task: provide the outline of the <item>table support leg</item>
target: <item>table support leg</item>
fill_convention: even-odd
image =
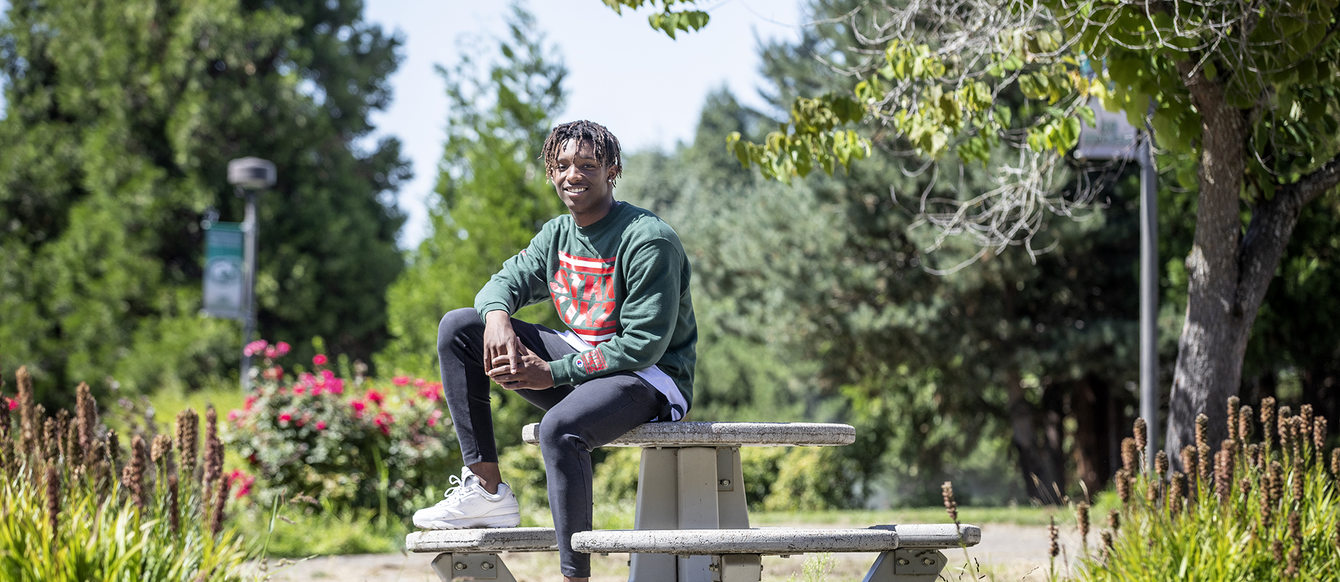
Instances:
[[[686,447],[678,450],[678,489],[677,493],[678,507],[677,529],[716,529],[720,528],[717,455],[716,448]],[[710,556],[678,556],[678,582],[711,582],[712,573],[709,569],[712,561]]]
[[[432,567],[442,582],[471,581],[485,580],[500,582],[516,582],[515,578],[500,558],[497,553],[441,553],[433,560]]]
[[[863,582],[933,582],[937,580],[941,571],[947,563],[947,559],[940,551],[933,549],[899,549],[891,551],[881,552]]]
[[[728,554],[714,556],[709,570],[713,573],[712,582],[760,582],[762,569],[761,560],[761,555],[755,554]]]
[[[739,447],[653,447],[643,449],[639,473],[635,529],[712,529],[749,527]],[[719,582],[725,570],[711,568],[715,560],[709,556],[676,556],[663,554],[632,554],[630,558],[630,582]]]
[[[635,519],[635,529],[671,529],[677,527],[678,509],[676,502],[678,481],[676,476],[678,464],[675,448],[645,448],[642,452],[639,474]],[[635,554],[630,555],[630,582],[659,582],[676,579],[676,560],[673,555],[659,554]]]

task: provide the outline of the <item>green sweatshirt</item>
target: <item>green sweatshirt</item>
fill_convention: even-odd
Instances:
[[[687,402],[691,404],[697,332],[689,288],[690,268],[678,235],[652,212],[618,201],[608,215],[588,227],[578,227],[571,215],[562,215],[547,222],[524,250],[509,259],[476,296],[475,307],[482,318],[493,309],[512,314],[524,306],[551,299],[562,320],[574,333],[596,348],[568,355],[549,364],[555,385],[574,384],[616,372],[637,371],[655,365],[670,377]]]

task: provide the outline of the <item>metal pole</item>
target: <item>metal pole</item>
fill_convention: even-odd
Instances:
[[[1152,475],[1154,454],[1158,449],[1158,354],[1157,345],[1158,283],[1157,202],[1156,198],[1157,178],[1152,156],[1152,135],[1146,130],[1138,159],[1141,166],[1141,205],[1140,226],[1141,234],[1140,259],[1140,415],[1145,421],[1147,431],[1146,458],[1146,468]]]
[[[255,327],[255,283],[257,267],[257,253],[258,223],[255,206],[256,192],[251,189],[245,189],[245,217],[243,222],[245,263],[244,289],[245,295],[244,305],[245,311],[243,338],[243,354],[241,362],[241,385],[243,392],[248,392],[251,386],[249,377],[250,359],[245,350],[246,346],[251,342]]]

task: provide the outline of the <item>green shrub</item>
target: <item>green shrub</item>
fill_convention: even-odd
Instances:
[[[273,346],[258,341],[247,349],[263,357],[257,384],[240,409],[230,411],[224,439],[257,475],[260,500],[264,506],[276,496],[308,495],[340,508],[365,508],[406,521],[416,508],[442,492],[440,488],[459,465],[459,457],[442,398],[440,384],[398,376],[388,383],[372,381],[348,381],[331,371],[323,354],[313,359],[314,371],[288,376],[277,362],[287,351],[284,343]]]
[[[743,477],[745,484],[745,493],[747,502],[751,510],[762,510],[764,501],[768,497],[779,472],[782,460],[791,449],[790,447],[742,447],[740,451]]]
[[[763,500],[764,509],[773,511],[788,510],[822,510],[847,508],[853,504],[853,496],[851,470],[840,453],[831,447],[796,447],[788,450],[780,460],[768,494]]]
[[[593,486],[595,499],[605,502],[633,502],[636,498],[642,448],[634,447],[612,447],[605,450],[605,457],[594,470]]]
[[[541,451],[538,446],[525,444],[506,448],[499,455],[500,470],[504,479],[509,485],[523,507],[548,510],[548,502],[546,484],[546,472]]]
[[[1115,480],[1121,504],[1116,521],[1099,535],[1098,549],[1081,561],[1080,580],[1120,580],[1330,580],[1340,568],[1340,500],[1337,496],[1337,475],[1340,471],[1340,451],[1325,455],[1326,419],[1313,417],[1310,405],[1303,405],[1297,417],[1285,406],[1276,414],[1273,398],[1261,401],[1261,440],[1252,441],[1256,423],[1251,407],[1238,407],[1237,397],[1229,402],[1229,439],[1213,450],[1205,440],[1206,418],[1198,418],[1197,442],[1179,455],[1186,473],[1170,469],[1167,457],[1160,452],[1153,476],[1144,471],[1140,454],[1144,443],[1128,437],[1123,444],[1123,466]]]
[[[243,563],[250,557],[240,537],[222,521],[230,487],[221,472],[222,448],[211,430],[206,433],[207,462],[200,481],[194,471],[179,471],[174,452],[179,453],[182,467],[195,467],[197,438],[175,440],[162,434],[151,445],[138,435],[132,439],[130,451],[122,451],[116,437],[97,423],[96,407],[86,384],[77,389],[78,410],[73,416],[62,410],[50,417],[35,407],[25,369],[18,373],[19,396],[11,406],[0,406],[0,501],[0,579],[21,581],[86,580],[241,580]],[[190,434],[198,434],[193,415]]]

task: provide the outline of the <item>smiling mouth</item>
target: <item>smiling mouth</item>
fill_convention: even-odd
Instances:
[[[583,193],[589,189],[585,186],[581,186],[575,187],[569,186],[564,188],[564,191],[570,194],[579,194]]]

